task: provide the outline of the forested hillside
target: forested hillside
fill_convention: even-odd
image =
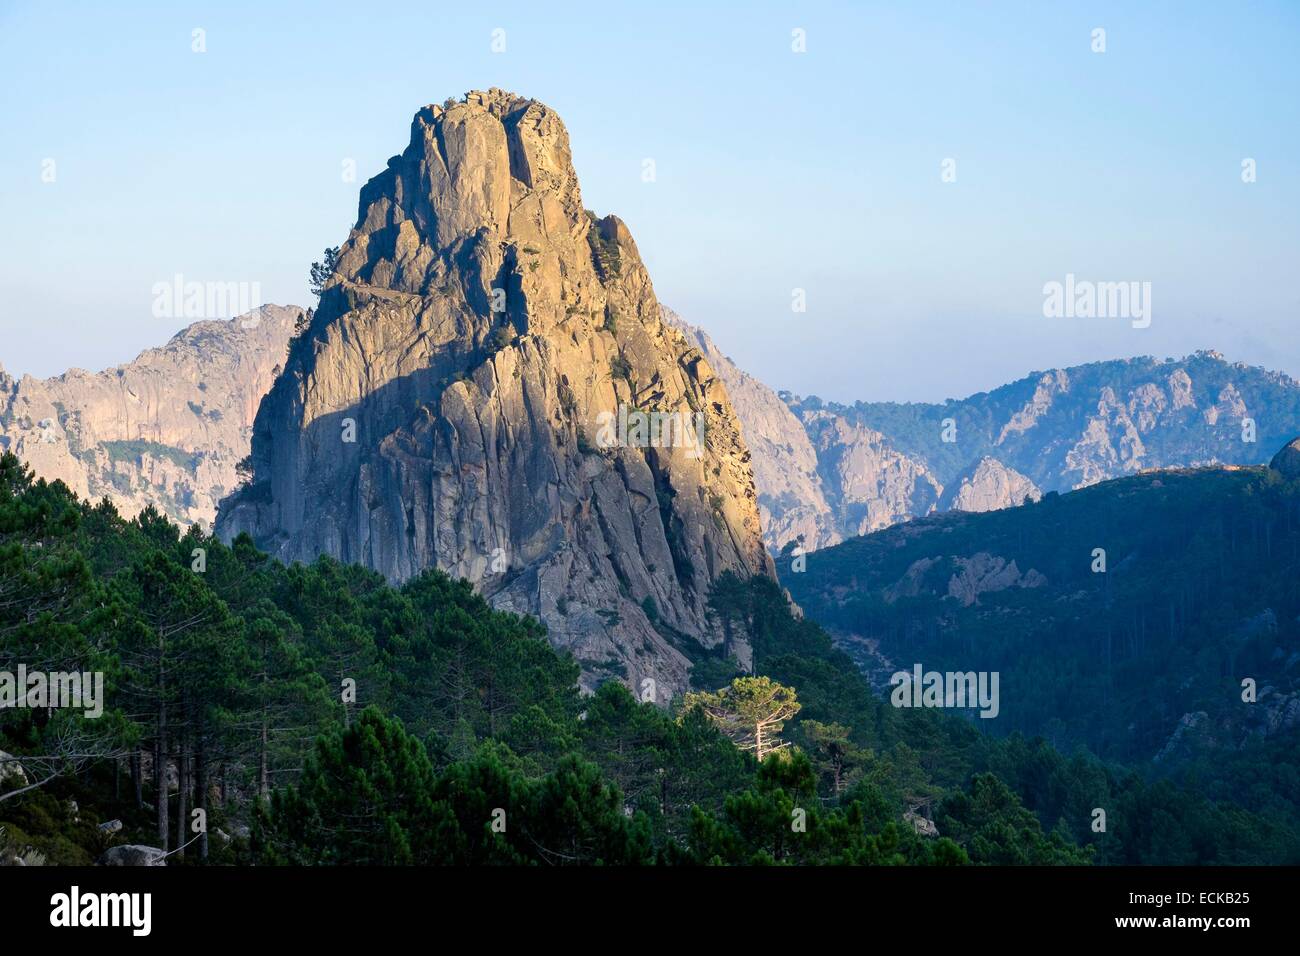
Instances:
[[[920,661],[927,669],[1000,672],[1002,708],[996,720],[979,721],[995,733],[1042,734],[1064,751],[1079,746],[1255,808],[1274,805],[1295,819],[1300,807],[1300,768],[1295,757],[1300,721],[1300,482],[1279,468],[1205,469],[1144,473],[995,513],[932,516],[809,555],[806,574],[791,573],[789,561],[781,562],[783,576],[804,612],[824,622],[877,686]]]
[[[701,650],[693,674],[703,693],[665,708],[639,701],[617,681],[580,697],[576,662],[550,648],[537,621],[493,610],[466,584],[431,570],[394,589],[375,573],[326,559],[286,568],[239,538],[229,548],[195,528],[185,533],[149,508],[131,521],[33,477],[12,455],[0,457],[0,671],[103,671],[107,682],[105,715],[94,720],[73,709],[0,709],[0,858],[7,863],[87,864],[126,844],[157,848],[170,864],[514,863],[519,864],[883,863],[1271,863],[1300,861],[1296,830],[1284,806],[1241,807],[1107,766],[1081,751],[1067,758],[1040,739],[996,739],[959,716],[890,707],[815,623],[795,617],[773,581],[723,577],[711,596],[713,623],[722,631],[741,625],[754,635],[755,678],[737,674],[733,662]],[[756,721],[771,752],[760,765],[753,753]],[[1105,833],[1090,827],[1099,806],[1108,813]],[[206,811],[207,833],[195,832],[196,809]]]

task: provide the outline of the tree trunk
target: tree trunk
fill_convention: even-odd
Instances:
[[[169,799],[166,768],[167,750],[167,721],[166,690],[165,647],[164,639],[160,633],[158,643],[158,709],[155,741],[154,768],[157,826],[159,846],[165,852],[169,849]]]
[[[204,830],[199,838],[199,860],[204,863],[208,860],[209,848],[207,826],[209,804],[208,789],[209,789],[207,760],[204,750],[204,738],[202,732],[199,733],[195,758],[195,777],[197,796],[196,802],[199,809],[203,811]]]
[[[160,847],[165,853],[169,847],[169,798],[166,767],[167,756],[166,741],[167,712],[165,703],[160,700],[158,712],[154,754],[154,771],[157,824],[157,830]]]
[[[178,810],[176,823],[177,833],[177,859],[182,862],[186,854],[184,848],[189,840],[189,774],[187,748],[188,742],[187,732],[179,738],[177,758],[178,776]]]
[[[261,735],[259,759],[259,794],[264,799],[269,798],[269,767],[268,744],[268,719],[264,708],[261,726]]]

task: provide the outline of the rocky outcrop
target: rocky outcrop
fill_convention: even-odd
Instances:
[[[1185,759],[1199,750],[1212,749],[1222,745],[1219,737],[1218,730],[1205,711],[1197,711],[1184,714],[1163,746],[1152,758],[1154,763],[1170,763],[1180,759]]]
[[[30,781],[25,769],[20,761],[11,754],[0,750],[0,789],[7,787],[19,787],[26,786]]]
[[[471,581],[498,607],[538,615],[556,644],[575,653],[587,688],[615,676],[663,700],[687,688],[691,649],[716,648],[723,639],[708,617],[710,586],[722,573],[769,574],[750,459],[725,386],[700,348],[665,323],[636,246],[622,221],[584,211],[562,120],[546,105],[493,89],[417,112],[407,148],[362,189],[358,220],[342,249],[313,320],[257,414],[252,441],[253,483],[222,504],[216,528],[225,539],[245,531],[282,560],[310,559],[322,553],[365,564],[398,582],[434,565]],[[723,651],[743,661],[749,654],[742,635]]]
[[[774,554],[795,543],[810,551],[940,510],[989,511],[1039,500],[1045,491],[1064,491],[1146,469],[1220,463],[1255,464],[1278,432],[1300,429],[1300,385],[1287,376],[1228,362],[1219,353],[1207,351],[1176,361],[1126,360],[1041,372],[991,392],[939,405],[861,403],[848,406],[773,391],[735,366],[704,332],[670,316],[703,350],[735,399],[737,413],[752,453],[767,546]],[[1250,442],[1244,423],[1252,408],[1269,410]]]
[[[844,538],[864,534],[933,510],[943,489],[921,461],[899,452],[881,432],[824,410],[807,410],[800,416],[819,455],[819,469],[832,489],[831,499],[835,502],[836,529]]]
[[[994,458],[985,456],[974,467],[950,484],[940,503],[940,509],[973,512],[991,511],[1041,499],[1041,492],[1029,479]]]
[[[983,511],[1015,506],[1049,491],[1062,492],[1148,469],[1220,464],[1262,465],[1268,450],[1300,431],[1300,383],[1286,375],[1227,361],[1217,352],[1203,351],[1179,360],[1136,359],[1102,362],[1036,374],[989,392],[940,404],[856,403],[850,406],[779,393],[808,434],[816,456],[821,496],[799,516],[801,522],[831,529],[818,535],[818,547],[938,510]],[[785,520],[780,497],[772,498],[770,529],[783,529]],[[755,476],[765,476],[765,446],[755,445]],[[1273,461],[1275,470],[1300,469],[1285,452]],[[781,545],[769,531],[769,546]]]
[[[1284,478],[1291,480],[1300,478],[1300,438],[1295,438],[1274,455],[1269,464],[1270,469],[1278,473]]]
[[[107,496],[128,517],[150,504],[180,523],[214,522],[217,502],[237,486],[236,463],[247,455],[257,406],[280,370],[299,309],[270,305],[228,321],[201,321],[181,331],[164,346],[146,351],[130,363],[97,374],[76,369],[52,379],[10,378],[0,369],[0,449],[16,453],[41,478],[61,480],[80,496],[94,500]]]
[[[910,808],[903,815],[903,820],[911,825],[917,834],[923,837],[932,838],[937,838],[940,834],[936,824],[932,820]]]
[[[1199,755],[1212,754],[1217,751],[1241,749],[1259,740],[1294,733],[1300,726],[1300,690],[1287,690],[1265,685],[1260,687],[1258,700],[1239,711],[1221,715],[1212,720],[1205,711],[1190,712],[1183,715],[1165,743],[1152,759],[1157,763],[1172,763]]]
[[[925,578],[930,569],[940,563],[940,559],[936,557],[927,557],[918,559],[910,564],[903,577],[883,590],[883,596],[887,603],[893,603],[902,598],[916,597],[925,589]]]
[[[812,409],[802,412],[797,405],[740,369],[703,330],[693,326],[667,308],[663,318],[697,344],[728,389],[745,441],[751,451],[765,544],[775,554],[792,545],[810,552],[931,510],[943,488],[933,480],[922,463],[898,452],[880,432],[859,426],[829,412]]]
[[[982,594],[999,592],[1013,587],[1032,588],[1041,587],[1047,583],[1045,576],[1032,568],[1021,574],[1014,559],[1010,561],[987,552],[979,552],[969,557],[958,557],[953,560],[958,570],[951,576],[946,593],[967,607],[978,603]]]

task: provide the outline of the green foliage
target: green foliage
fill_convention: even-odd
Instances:
[[[263,817],[254,846],[268,863],[376,865],[407,865],[426,860],[434,850],[439,817],[432,800],[433,768],[420,742],[406,733],[398,719],[385,717],[375,708],[366,708],[352,726],[321,737],[299,784],[274,793],[268,812]]]
[[[312,294],[319,298],[324,290],[324,286],[334,274],[336,270],[340,248],[336,247],[325,248],[322,261],[315,261],[311,264],[309,278],[309,288]]]
[[[1044,735],[1065,751],[1081,745],[1106,758],[1144,765],[1167,747],[1185,714],[1206,713],[1201,734],[1185,733],[1156,769],[1167,773],[1200,750],[1205,727],[1240,742],[1266,736],[1269,717],[1300,685],[1290,661],[1300,643],[1300,487],[1265,469],[1203,470],[1143,474],[1044,499],[1038,504],[982,514],[944,514],[860,538],[810,556],[806,573],[788,575],[793,598],[811,616],[843,633],[872,636],[885,659],[923,662],[927,669],[999,671],[1004,706],[990,730]],[[973,603],[949,595],[949,582],[963,572],[960,562],[982,553],[1039,576],[1035,584],[982,592]],[[1242,702],[1240,681],[1247,675],[1268,691],[1255,706]],[[1105,549],[1106,571],[1094,572],[1094,549]],[[876,657],[856,652],[857,662],[871,672]],[[872,672],[881,685],[889,675]]]
[[[728,640],[744,632],[752,636],[755,671],[797,689],[802,709],[787,736],[813,759],[825,795],[833,794],[833,747],[851,749],[850,779],[841,799],[876,808],[865,816],[874,829],[914,808],[941,807],[954,793],[972,796],[976,774],[993,773],[1050,835],[1068,845],[1034,849],[1023,837],[1023,826],[996,827],[996,839],[954,811],[951,824],[962,823],[953,839],[971,841],[976,833],[1003,843],[1007,860],[1046,853],[1054,862],[1069,862],[1070,845],[1090,849],[1096,862],[1106,864],[1280,864],[1300,860],[1294,737],[1285,736],[1272,745],[1198,763],[1162,782],[1104,763],[1080,747],[1069,757],[1040,737],[1027,739],[1016,733],[1002,740],[976,729],[972,722],[933,710],[895,708],[876,696],[852,660],[812,620],[793,618],[779,586],[765,579],[722,578],[712,594],[711,607]],[[1107,811],[1107,830],[1095,833],[1092,827],[1096,807]],[[989,860],[991,851],[962,844],[973,860]],[[938,810],[933,817],[941,837],[950,837]]]
[[[890,821],[874,833],[867,825],[867,812],[863,803],[854,799],[825,809],[817,798],[816,775],[805,754],[781,752],[770,757],[762,764],[753,787],[726,798],[723,814],[715,818],[696,810],[683,862],[717,865],[898,865],[907,864],[958,865],[968,862],[965,852],[951,840],[928,841]]]
[[[691,692],[686,695],[684,706],[688,713],[698,708],[717,725],[721,731],[741,749],[754,752],[756,759],[762,762],[766,756],[787,746],[778,737],[785,723],[800,711],[800,707],[793,689],[782,685],[765,676],[752,677],[737,677],[726,687],[714,692]]]
[[[615,378],[619,378],[630,381],[632,370],[631,364],[627,360],[622,354],[617,354],[611,358],[610,363],[611,375]]]
[[[621,249],[614,238],[605,236],[601,220],[595,220],[589,213],[590,225],[587,236],[592,256],[593,264],[602,280],[616,279],[621,277],[622,267]]]
[[[1277,820],[1296,784],[1283,772],[1254,771],[1236,789],[1193,798],[1178,781],[1148,782],[1080,754],[1068,759],[1041,740],[994,740],[949,715],[897,710],[882,702],[817,624],[795,617],[775,581],[724,577],[710,599],[711,612],[725,647],[752,646],[755,674],[736,675],[734,662],[701,653],[701,674],[713,663],[726,690],[698,696],[674,712],[638,700],[617,680],[580,697],[576,661],[551,647],[540,622],[495,610],[467,584],[430,569],[396,588],[371,571],[325,558],[287,567],[266,557],[243,535],[227,546],[195,527],[183,532],[151,507],[125,521],[109,503],[82,504],[63,485],[37,481],[9,454],[0,461],[0,665],[105,671],[109,688],[106,716],[93,722],[68,712],[0,711],[0,748],[17,756],[38,786],[15,794],[12,775],[0,788],[0,819],[11,853],[84,866],[117,841],[177,848],[190,840],[188,809],[207,808],[212,835],[172,855],[170,863],[629,865],[647,864],[958,864],[970,862],[1295,862],[1296,834]],[[747,746],[751,719],[790,744],[760,763],[722,732],[730,729]],[[171,765],[180,786],[159,793],[151,766]],[[1108,806],[1112,826],[1104,835],[1089,830],[1089,813]],[[94,823],[116,818],[124,828],[107,836]],[[252,840],[216,834],[252,825]],[[921,834],[920,816],[939,826],[939,836]]]
[[[143,456],[148,455],[157,459],[169,461],[179,467],[191,472],[198,466],[199,456],[179,448],[145,440],[133,440],[131,441],[107,441],[99,443],[112,462],[139,463]]]
[[[511,764],[509,749],[489,746],[467,761],[454,763],[438,776],[419,742],[405,732],[400,722],[368,707],[353,726],[323,737],[298,786],[276,794],[260,820],[254,848],[262,862],[320,865],[433,865],[533,864],[546,865],[635,865],[654,861],[646,816],[626,817],[619,790],[605,781],[595,766],[571,755],[562,759],[554,771],[536,780],[525,777]]]
[[[1057,831],[1045,838],[1040,823],[1033,813],[1023,807],[1014,793],[994,775],[985,772],[973,778],[969,792],[954,793],[945,800],[939,814],[939,828],[966,848],[973,863],[981,864],[1010,865],[1079,865],[1089,862],[1090,853],[1068,842]]]

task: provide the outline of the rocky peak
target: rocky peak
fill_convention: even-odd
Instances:
[[[253,483],[222,505],[217,531],[228,538],[245,530],[280,558],[309,560],[320,553],[363,563],[399,582],[432,565],[471,580],[498,607],[537,615],[583,665],[585,687],[615,676],[662,701],[687,687],[691,654],[726,653],[747,666],[751,652],[741,635],[728,646],[708,618],[708,591],[722,573],[772,574],[771,561],[762,545],[750,459],[724,386],[699,347],[662,322],[650,279],[624,223],[584,211],[563,122],[545,105],[495,89],[417,112],[407,147],[361,190],[360,211],[312,322],[258,413],[252,441]]]

